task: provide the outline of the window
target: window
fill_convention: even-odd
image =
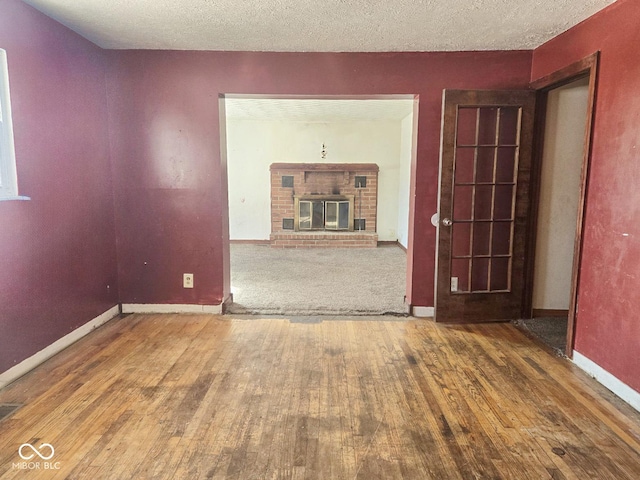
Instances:
[[[10,104],[9,83],[6,52],[0,48],[0,199],[14,198],[18,195],[13,133]]]

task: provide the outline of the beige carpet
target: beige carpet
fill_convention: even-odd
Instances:
[[[328,248],[288,249],[271,248],[267,245],[231,244],[231,279],[234,302],[228,309],[229,313],[243,314],[282,315],[344,315],[405,314],[406,253],[399,246],[383,246],[372,249]]]

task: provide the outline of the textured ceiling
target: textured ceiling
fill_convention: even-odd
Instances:
[[[103,48],[128,49],[217,50],[240,51],[317,51],[328,52],[513,50],[534,48],[614,2],[608,0],[251,0],[24,0],[29,4],[74,30]]]
[[[278,121],[331,122],[348,121],[400,121],[413,112],[414,99],[410,98],[396,99],[322,99],[242,98],[226,98],[225,103],[225,111],[227,118],[240,119]]]

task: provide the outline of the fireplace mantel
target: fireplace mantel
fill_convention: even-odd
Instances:
[[[274,163],[270,167],[270,171],[280,170],[303,171],[314,171],[355,172],[367,171],[368,172],[379,172],[379,168],[377,164],[365,163],[343,163],[341,164],[331,163]]]

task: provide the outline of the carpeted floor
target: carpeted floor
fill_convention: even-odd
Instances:
[[[567,319],[560,317],[540,317],[538,318],[518,320],[513,323],[518,327],[524,330],[551,348],[559,355],[565,355],[567,330]]]
[[[399,246],[383,246],[368,249],[340,248],[279,249],[267,245],[231,244],[231,279],[234,302],[227,311],[238,314],[337,315],[405,314],[406,253]]]

